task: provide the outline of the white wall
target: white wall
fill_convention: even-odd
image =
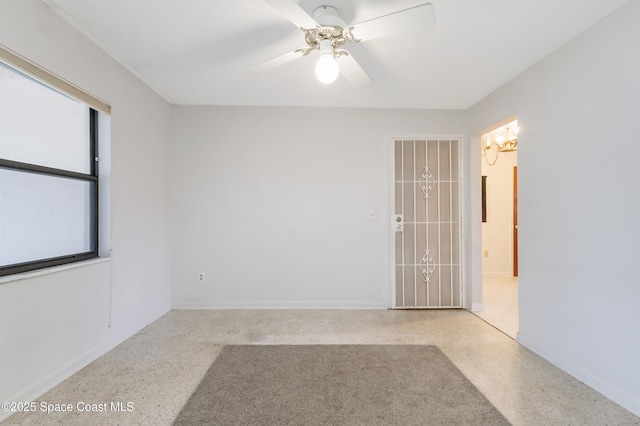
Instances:
[[[519,169],[520,332],[519,341],[640,416],[640,309],[640,280],[635,260],[640,234],[640,202],[636,172],[640,150],[634,126],[640,122],[640,58],[637,53],[637,42],[640,38],[640,1],[633,0],[470,109],[471,132],[475,134],[495,122],[516,114],[520,128],[518,157]]]
[[[487,221],[482,224],[482,270],[483,276],[513,276],[514,251],[513,246],[513,190],[514,184],[513,169],[517,164],[517,151],[501,153],[493,166],[488,165],[484,158],[481,161],[482,176],[487,176],[486,193],[486,203]],[[489,155],[492,160],[491,153]]]
[[[172,187],[174,268],[173,273],[173,306],[177,308],[236,307],[266,307],[387,308],[390,303],[390,229],[391,135],[462,135],[466,127],[466,113],[462,111],[224,107],[175,107],[173,117]],[[206,272],[206,283],[197,282],[197,272]]]
[[[3,0],[0,16],[0,43],[111,104],[111,175],[106,185],[111,188],[111,245],[113,255],[110,261],[90,264],[77,268],[0,284],[0,378],[0,401],[27,401],[34,398],[165,313],[170,309],[169,159],[168,150],[170,108],[167,103],[37,0]]]

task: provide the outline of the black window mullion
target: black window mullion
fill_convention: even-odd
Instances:
[[[89,181],[97,183],[97,175],[88,174],[38,165],[10,160],[0,158],[0,168],[11,169],[27,172],[40,174],[57,177],[61,177]]]
[[[97,111],[91,108],[89,110],[89,141],[90,145],[89,150],[89,155],[90,173],[93,177],[98,175],[98,149],[97,145],[98,135],[98,128]]]
[[[91,237],[90,244],[97,257],[99,246],[99,191],[98,178],[99,164],[98,141],[98,112],[90,107],[89,112],[89,117],[90,121],[89,125],[90,129],[89,141],[90,145],[90,174],[96,179],[91,185],[90,205],[91,225]]]
[[[33,261],[10,265],[0,268],[0,276],[3,276],[28,272],[33,270],[62,265],[89,259],[97,257],[95,251],[68,255],[52,258]]]

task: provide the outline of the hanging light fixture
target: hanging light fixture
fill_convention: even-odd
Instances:
[[[336,80],[339,73],[339,67],[335,57],[333,45],[332,41],[328,39],[323,39],[320,44],[320,58],[315,67],[315,74],[319,81],[325,84],[329,84]]]
[[[495,131],[482,136],[482,145],[483,155],[488,165],[493,166],[496,162],[501,151],[502,152],[507,152],[516,151],[518,142],[517,136],[518,130],[516,120]],[[493,152],[493,161],[489,157],[491,156],[490,152]]]

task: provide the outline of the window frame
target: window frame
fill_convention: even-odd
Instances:
[[[0,158],[0,168],[20,172],[33,173],[51,177],[77,180],[90,183],[91,190],[89,200],[90,224],[90,251],[24,262],[15,264],[0,266],[0,277],[10,275],[28,272],[45,268],[67,264],[99,257],[99,214],[98,141],[98,112],[86,104],[89,111],[89,155],[90,173],[85,173],[21,162]]]
[[[102,180],[110,178],[110,127],[111,105],[104,100],[50,71],[26,57],[0,43],[0,61],[19,72],[51,88],[84,104],[89,108],[90,122],[90,173],[86,174],[67,171],[8,160],[0,160],[0,167],[25,172],[47,174],[58,177],[90,181],[92,190],[90,194],[91,201],[90,212],[92,230],[91,251],[15,264],[0,266],[0,278],[22,273],[41,270],[50,267],[74,263],[103,256],[109,257],[110,214],[107,210],[110,205],[110,183]],[[99,160],[98,146],[103,148],[103,177],[98,179]],[[98,122],[104,124],[103,129],[98,129]],[[103,204],[99,207],[99,201],[102,197]],[[102,240],[98,239],[102,233]]]

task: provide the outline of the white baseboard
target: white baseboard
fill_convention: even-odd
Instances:
[[[471,312],[483,312],[485,309],[483,304],[481,303],[475,303],[471,305]]]
[[[150,313],[136,321],[135,324],[129,325],[86,352],[73,359],[64,365],[12,396],[8,401],[34,401],[41,396],[88,365],[138,332],[170,311],[168,307],[153,313]],[[15,413],[10,412],[0,411],[0,422],[8,418]]]
[[[485,278],[512,278],[514,277],[512,273],[506,272],[488,272],[484,273],[483,271],[482,277]]]
[[[640,396],[636,395],[632,395],[622,390],[602,379],[590,373],[570,360],[563,357],[546,347],[537,343],[534,339],[530,339],[525,333],[517,332],[516,341],[569,374],[636,415],[640,417]]]
[[[363,302],[313,302],[305,301],[268,302],[250,301],[209,302],[205,303],[192,301],[183,300],[174,302],[172,309],[183,309],[187,310],[194,309],[247,309],[251,310],[258,309],[361,309],[389,309],[388,304],[377,301]]]

